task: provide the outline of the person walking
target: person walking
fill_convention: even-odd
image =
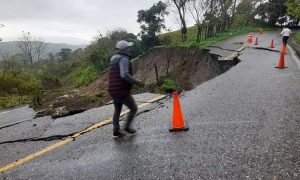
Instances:
[[[138,109],[135,101],[131,94],[131,89],[134,84],[142,86],[143,82],[139,80],[134,78],[132,72],[132,66],[130,60],[131,57],[130,52],[133,43],[122,40],[117,42],[115,47],[117,52],[112,56],[110,61],[109,80],[109,90],[108,88],[109,93],[112,98],[114,106],[113,125],[113,138],[123,137],[126,133],[131,134],[135,134],[136,130],[131,127],[132,122],[135,115]],[[124,128],[124,131],[121,131],[119,122],[120,114],[121,113],[123,104],[127,106],[130,110],[127,117]]]
[[[290,29],[286,26],[285,26],[282,31],[281,33],[282,37],[282,39],[284,46],[286,46],[290,35],[292,33]]]

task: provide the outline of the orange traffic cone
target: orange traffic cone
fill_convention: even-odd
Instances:
[[[253,33],[252,35],[252,33],[248,33],[248,39],[247,40],[248,44],[252,44]]]
[[[287,54],[286,49],[286,44],[283,44],[281,52],[285,54]]]
[[[258,39],[257,37],[254,45],[258,45]]]
[[[178,92],[176,90],[173,94],[174,99],[173,108],[173,117],[172,124],[169,130],[170,131],[187,131],[189,128],[187,124],[184,120],[183,115],[181,110],[181,106],[179,100]]]
[[[284,45],[282,48],[280,59],[277,67],[275,68],[283,69],[288,67],[285,67],[285,56],[286,48]]]
[[[274,45],[274,39],[272,39],[271,43],[270,48],[275,48]]]

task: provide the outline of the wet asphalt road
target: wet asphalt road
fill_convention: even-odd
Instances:
[[[180,97],[183,113],[190,126],[190,130],[186,132],[172,133],[168,132],[172,109],[172,99],[166,99],[145,108],[149,110],[136,117],[134,126],[138,128],[138,134],[134,137],[117,140],[112,140],[112,126],[108,125],[85,134],[72,142],[29,162],[0,175],[0,179],[271,179],[300,179],[300,72],[299,59],[294,59],[292,53],[289,49],[286,58],[287,69],[281,70],[274,68],[277,64],[279,59],[279,53],[247,47],[240,55],[241,62],[227,72],[211,80],[204,83],[193,90],[185,93]],[[32,126],[37,120],[30,122],[26,125],[19,125],[0,130],[0,141],[28,136],[40,136],[75,131],[101,119],[111,116],[112,111],[110,106],[99,109],[94,109],[78,115],[56,120],[50,123],[46,118],[40,120],[40,125]],[[0,162],[1,166],[38,150],[53,142],[26,142],[0,145],[1,158]],[[261,47],[268,47],[273,37],[277,49],[280,49],[280,37],[275,33],[269,33],[259,36]],[[219,46],[236,49],[236,42],[245,42],[246,36],[240,36],[217,45]],[[214,50],[222,56],[227,56],[227,52]],[[36,132],[33,128],[44,129]]]

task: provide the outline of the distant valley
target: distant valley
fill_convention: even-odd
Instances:
[[[67,48],[72,50],[73,51],[80,48],[84,49],[88,45],[73,45],[61,43],[46,43],[47,45],[44,54],[45,57],[48,53],[52,53],[55,54],[59,52],[62,48]],[[17,42],[18,41],[11,41],[9,42],[0,42],[0,54],[3,54],[11,56],[21,53],[23,52],[16,46]]]

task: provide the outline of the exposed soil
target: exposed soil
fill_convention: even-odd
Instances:
[[[43,109],[38,112],[37,117],[50,115],[53,118],[58,118],[75,114],[80,113],[89,109],[99,107],[105,104],[110,101],[110,97],[106,94],[105,96],[97,98],[95,94],[106,91],[108,86],[108,74],[109,73],[105,72],[93,83],[87,86],[83,86],[77,89],[70,90],[66,90],[61,92],[48,93],[43,96],[43,102],[48,104],[48,107]],[[88,97],[95,96],[96,99],[93,103]]]
[[[144,81],[146,85],[149,85],[157,82],[157,79],[155,67],[156,65],[158,77],[163,76],[167,74],[173,79],[180,83],[184,90],[190,90],[204,82],[217,76],[223,73],[238,63],[238,59],[227,61],[218,61],[218,55],[209,54],[209,50],[204,49],[184,48],[155,48],[149,53],[148,53],[138,60],[134,61],[133,66],[134,64],[135,77]]]
[[[87,86],[83,86],[79,88],[79,91],[84,95],[89,95],[98,93],[102,91],[107,91],[108,87],[108,77],[109,79],[108,71],[104,72],[103,72],[96,81]]]

